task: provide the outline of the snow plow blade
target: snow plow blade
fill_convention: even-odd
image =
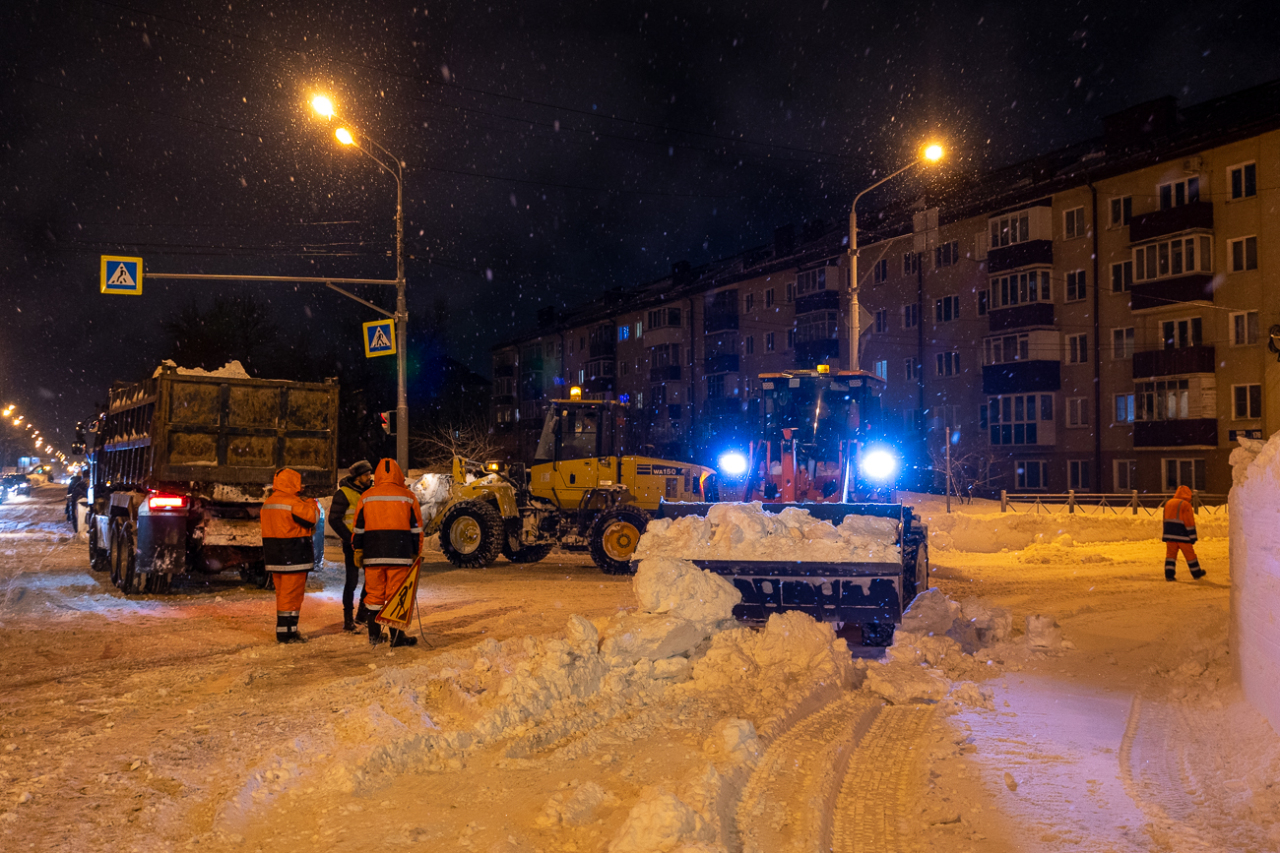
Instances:
[[[696,566],[728,578],[741,593],[743,601],[733,609],[736,618],[750,622],[765,621],[773,613],[795,610],[805,612],[815,620],[876,626],[891,637],[893,628],[917,593],[928,587],[927,531],[911,508],[901,504],[763,503],[763,511],[776,514],[789,507],[805,510],[816,518],[838,525],[849,515],[873,516],[897,521],[897,541],[902,557],[902,564],[882,562],[773,561],[691,559]],[[661,503],[656,516],[661,518],[705,516],[714,503]]]

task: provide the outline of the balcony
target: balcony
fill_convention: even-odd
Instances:
[[[988,251],[988,272],[995,273],[1031,265],[1051,265],[1053,261],[1052,240],[1033,240],[999,248],[993,248]]]
[[[1213,345],[1187,347],[1153,350],[1135,352],[1133,358],[1133,375],[1135,379],[1190,374],[1211,374],[1215,372],[1216,364],[1215,349]]]
[[[1212,230],[1214,225],[1213,204],[1206,201],[1198,201],[1162,210],[1135,216],[1130,221],[1130,242],[1135,244],[1194,229]]]
[[[1133,425],[1133,443],[1135,448],[1205,446],[1216,447],[1218,443],[1217,429],[1219,424],[1215,418],[1198,418],[1155,421],[1136,421]]]
[[[1061,389],[1060,366],[1059,361],[1027,360],[994,365],[983,366],[983,393],[989,395],[999,395],[1039,391],[1056,391]]]
[[[714,355],[705,359],[704,366],[704,373],[708,375],[722,373],[735,373],[739,371],[739,356],[736,354],[723,354],[721,355]]]
[[[614,387],[614,377],[593,377],[583,382],[582,387],[585,394],[591,396],[603,395],[612,392]]]
[[[509,378],[514,376],[515,368],[513,364],[512,363],[496,365],[493,370],[494,378]]]
[[[544,363],[542,356],[525,358],[521,360],[519,366],[522,374],[526,374],[543,371]]]
[[[613,358],[616,352],[616,343],[612,336],[607,336],[602,340],[600,339],[589,341],[589,358],[593,359],[600,358]]]
[[[1054,324],[1054,305],[1050,302],[1037,302],[989,311],[988,315],[990,332],[997,332],[1033,326],[1050,326]]]
[[[669,366],[651,367],[649,373],[649,382],[678,381],[681,379],[681,367],[678,365],[667,365]]]
[[[729,330],[737,330],[739,326],[739,315],[734,311],[721,311],[709,310],[704,319],[704,333],[709,334]]]
[[[713,417],[735,416],[743,414],[744,404],[742,400],[736,397],[708,398],[703,407],[704,414]]]
[[[495,395],[492,399],[493,405],[501,407],[504,406],[513,406],[516,402],[516,398],[512,395]]]
[[[1210,274],[1195,274],[1135,284],[1131,288],[1131,307],[1133,311],[1149,310],[1183,303],[1198,302],[1213,302],[1212,282],[1214,277]]]
[[[795,314],[800,315],[821,310],[838,310],[840,306],[840,298],[837,290],[826,290],[798,297],[795,301]]]
[[[831,363],[838,360],[840,352],[840,341],[833,339],[820,339],[816,340],[797,342],[795,346],[796,356],[796,366],[802,368],[812,368],[821,363]]]

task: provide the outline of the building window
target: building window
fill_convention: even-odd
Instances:
[[[1083,460],[1070,460],[1068,464],[1068,475],[1069,489],[1091,491],[1090,462]]]
[[[1199,317],[1166,321],[1161,324],[1162,341],[1164,349],[1184,348],[1202,345],[1202,321]]]
[[[623,325],[618,327],[618,340],[622,341],[630,339],[630,332],[631,330],[629,325]]]
[[[707,377],[707,393],[709,399],[716,399],[723,398],[725,389],[724,374],[715,374]]]
[[[989,295],[986,290],[980,290],[977,294],[977,314],[980,316],[985,316],[988,311],[988,299]]]
[[[667,308],[663,309],[658,309],[647,312],[648,328],[655,329],[669,327],[677,327],[681,325],[682,316],[680,308]]]
[[[1180,486],[1185,485],[1194,490],[1203,490],[1205,478],[1205,459],[1162,459],[1163,477],[1163,491],[1170,492],[1174,491]]]
[[[903,324],[903,329],[908,329],[917,327],[919,322],[919,305],[912,303],[904,306],[902,310]]]
[[[1129,224],[1132,214],[1132,196],[1115,197],[1110,200],[1110,223],[1111,227],[1118,227]]]
[[[913,252],[908,252],[903,254],[903,276],[917,273],[919,269],[920,254]]]
[[[765,309],[773,307],[775,299],[775,292],[774,288],[769,288],[764,291]]]
[[[1113,479],[1115,491],[1120,492],[1128,492],[1136,489],[1137,476],[1137,460],[1113,460]]]
[[[916,357],[903,358],[904,376],[905,380],[910,381],[919,379],[921,375],[920,362]]]
[[[960,258],[959,249],[959,244],[958,240],[953,240],[942,244],[935,248],[935,268],[941,268],[957,264]]]
[[[1086,274],[1084,270],[1075,270],[1067,273],[1066,280],[1066,302],[1082,300],[1086,298]]]
[[[787,332],[787,349],[790,350],[794,348],[795,344],[795,330],[790,328]]]
[[[1199,179],[1197,175],[1180,181],[1158,185],[1158,193],[1160,201],[1160,209],[1165,210],[1199,200]]]
[[[773,352],[775,349],[775,332],[769,332],[765,334],[765,348],[767,352]]]
[[[887,331],[888,320],[887,319],[887,309],[880,309],[875,312],[874,319],[874,332],[881,333]]]
[[[1125,328],[1117,328],[1112,330],[1113,359],[1119,360],[1132,358],[1134,347],[1134,328],[1129,327]]]
[[[744,297],[744,313],[749,313],[753,310],[754,304],[754,293],[747,293]]]
[[[1111,264],[1111,292],[1116,293],[1130,292],[1133,281],[1133,260]]]
[[[887,380],[887,368],[888,362],[886,358],[885,360],[876,360],[873,367],[875,375],[883,379]]]
[[[1136,248],[1134,252],[1133,276],[1135,281],[1143,281],[1198,272],[1212,272],[1211,237],[1205,236],[1173,239]]]
[[[826,266],[798,273],[796,284],[796,295],[800,296],[808,293],[826,290],[827,272]]]
[[[1137,383],[1135,387],[1137,407],[1136,421],[1159,421],[1189,418],[1190,399],[1188,379],[1171,379],[1152,382]]]
[[[789,282],[786,286],[786,302],[789,303],[794,302],[796,291],[796,282]]]
[[[983,349],[984,365],[993,365],[1025,360],[1029,359],[1029,335],[1025,333],[984,338]]]
[[[1088,362],[1088,350],[1087,333],[1067,336],[1067,359],[1069,364],[1083,364]]]
[[[980,423],[985,423],[991,445],[1037,445],[1038,431],[1038,421],[1052,420],[1052,394],[1019,394],[988,398],[984,412],[980,416]]]
[[[948,322],[959,319],[960,307],[959,295],[947,296],[935,301],[935,322],[939,323]]]
[[[991,308],[998,308],[1039,301],[1047,302],[1052,300],[1049,270],[1039,270],[991,277]]]
[[[1257,419],[1262,417],[1262,386],[1258,384],[1232,385],[1233,399],[1233,417],[1238,420],[1243,419]]]
[[[1067,426],[1072,428],[1083,427],[1087,427],[1089,423],[1088,416],[1087,397],[1073,397],[1066,400],[1067,406]]]
[[[807,313],[797,318],[795,327],[796,339],[800,342],[805,342],[836,339],[838,334],[838,320],[836,311],[830,310]]]
[[[1016,488],[1024,490],[1037,490],[1046,488],[1047,482],[1045,475],[1045,465],[1043,461],[1024,460],[1016,462]]]
[[[635,323],[634,337],[638,339],[642,337],[643,333],[643,325],[642,321],[637,320]]]
[[[1258,265],[1257,258],[1257,239],[1255,235],[1229,241],[1232,272],[1237,272],[1257,269]]]
[[[888,277],[888,259],[881,259],[873,264],[873,283],[878,285],[884,283]]]
[[[1256,182],[1256,163],[1249,163],[1229,168],[1231,191],[1231,196],[1233,200],[1246,198],[1255,196],[1257,191]]]
[[[1011,215],[990,219],[990,248],[995,249],[1030,240],[1029,213],[1025,211]]]
[[[1231,334],[1231,342],[1232,346],[1252,345],[1257,343],[1259,335],[1259,314],[1256,310],[1247,312],[1238,312],[1230,314]]]
[[[959,352],[943,352],[936,355],[937,376],[952,376],[960,374]]]
[[[1065,239],[1075,239],[1086,235],[1086,229],[1083,206],[1064,211]]]
[[[747,336],[744,340],[744,347],[746,355],[750,355],[754,354],[754,336]]]
[[[1120,394],[1114,396],[1115,408],[1115,423],[1132,423],[1135,419],[1135,395],[1131,393],[1129,394]]]

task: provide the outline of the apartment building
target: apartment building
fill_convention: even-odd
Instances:
[[[971,479],[989,488],[1022,491],[1168,491],[1181,484],[1220,494],[1230,487],[1229,455],[1239,436],[1267,437],[1280,426],[1280,397],[1268,393],[1280,376],[1276,346],[1280,339],[1280,87],[1280,81],[1183,109],[1170,97],[1107,117],[1103,136],[994,172],[963,179],[906,207],[888,207],[859,238],[860,367],[885,378],[884,414],[901,422],[902,445],[922,486],[935,482],[949,438],[952,460],[963,460]],[[539,330],[494,349],[495,427],[514,436],[539,429],[546,401],[578,384],[588,396],[610,396],[631,405],[656,451],[705,460],[750,436],[758,413],[759,373],[848,361],[848,233],[814,222],[800,233],[780,228],[771,244],[698,269],[678,264],[668,277],[541,321]]]

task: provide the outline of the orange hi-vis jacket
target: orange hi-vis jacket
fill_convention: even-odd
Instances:
[[[1188,486],[1179,486],[1174,495],[1164,506],[1163,515],[1163,542],[1178,542],[1195,543],[1197,539],[1194,511],[1191,501],[1192,493]]]
[[[299,493],[302,487],[301,476],[293,469],[283,468],[275,473],[271,494],[261,508],[261,521],[264,555],[267,571],[285,573],[310,571],[314,565],[314,552],[312,534],[318,519],[317,505],[314,500],[300,498]]]
[[[422,535],[421,509],[416,497],[404,484],[404,476],[396,461],[383,458],[375,468],[373,485],[361,495],[352,532],[352,546],[354,551],[361,552],[363,566],[411,566],[420,554]]]

